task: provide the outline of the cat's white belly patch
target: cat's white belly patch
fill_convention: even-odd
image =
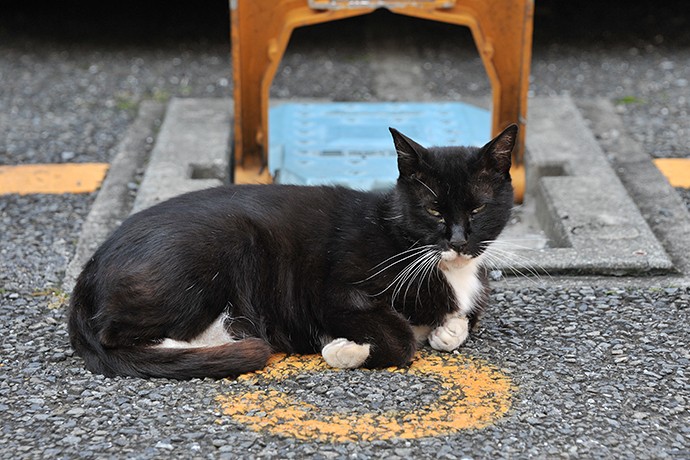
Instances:
[[[429,333],[428,341],[432,348],[441,351],[453,351],[465,342],[468,336],[469,328],[469,322],[467,317],[454,314],[449,314],[444,321],[444,323]]]
[[[343,338],[337,338],[324,346],[322,350],[322,355],[324,359],[331,367],[340,368],[356,368],[361,366],[369,356],[370,352],[370,344],[358,344]]]
[[[225,326],[227,315],[221,314],[207,329],[197,336],[189,341],[183,341],[167,338],[153,346],[159,348],[187,348],[210,347],[221,345],[235,341],[235,340],[228,332]]]

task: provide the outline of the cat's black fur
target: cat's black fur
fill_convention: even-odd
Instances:
[[[508,221],[513,198],[509,172],[517,128],[513,124],[483,148],[442,147],[425,149],[396,131],[391,129],[398,152],[399,179],[395,188],[387,193],[368,193],[339,187],[259,186],[226,186],[182,195],[130,216],[96,252],[81,272],[70,302],[69,329],[72,345],[91,371],[109,376],[119,375],[177,378],[233,376],[263,367],[271,352],[318,353],[329,339],[344,337],[354,342],[372,344],[364,367],[402,366],[410,363],[417,346],[411,325],[439,326],[447,314],[459,308],[453,290],[436,267],[396,292],[393,279],[411,262],[398,255],[415,246],[432,245],[437,254],[453,246],[466,254],[481,255],[488,240],[494,240]],[[227,328],[238,341],[219,346],[181,349],[152,347],[166,338],[188,341],[202,332],[222,313],[228,314]],[[482,289],[469,315],[471,326],[488,300],[488,290],[485,270],[480,270]]]

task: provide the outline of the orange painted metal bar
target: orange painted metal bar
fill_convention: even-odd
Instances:
[[[268,142],[268,116],[270,87],[292,32],[296,28],[366,14],[374,10],[370,8],[350,10],[315,10],[308,7],[306,0],[239,0],[232,2],[231,19],[234,95],[234,141],[235,161],[237,165],[245,165],[249,157],[259,157],[265,165]]]
[[[498,1],[476,0],[459,0],[450,8],[429,10],[425,8],[394,8],[394,12],[420,18],[469,27],[492,86],[493,100],[492,125],[492,135],[497,135],[507,126],[512,123],[517,123],[520,129],[513,160],[517,166],[522,164],[527,115],[527,98],[531,58],[534,2],[529,0]]]
[[[235,118],[234,133],[234,152],[236,165],[248,167],[253,164],[265,165],[268,148],[268,115],[270,86],[294,28],[371,13],[375,7],[362,7],[367,2],[335,2],[324,0],[312,0],[313,5],[323,4],[325,9],[311,8],[307,0],[232,0],[231,8]],[[524,184],[523,159],[527,120],[527,103],[532,41],[534,0],[466,0],[426,2],[397,0],[370,2],[376,6],[386,5],[394,13],[469,27],[492,86],[493,99],[492,134],[497,134],[510,123],[517,123],[521,129],[513,158],[515,166],[511,172],[517,184]],[[518,185],[515,197],[522,198],[524,185]]]

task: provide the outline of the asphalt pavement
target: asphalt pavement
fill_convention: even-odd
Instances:
[[[237,380],[195,380],[187,382],[102,377],[90,374],[70,349],[66,330],[64,277],[97,194],[0,196],[0,458],[619,458],[690,458],[690,284],[687,273],[640,277],[516,276],[495,281],[492,301],[479,330],[458,353],[436,363],[433,353],[420,357],[420,367],[407,372],[358,370],[341,372],[325,369],[312,361],[276,362],[266,373]],[[226,1],[210,2],[205,10],[193,10],[186,2],[127,2],[97,7],[81,0],[56,4],[8,2],[0,16],[0,164],[83,162],[114,162],[147,100],[164,106],[171,97],[231,98],[232,88]],[[690,11],[684,2],[606,2],[537,2],[531,96],[569,96],[583,107],[597,97],[612,103],[626,136],[650,157],[690,157],[690,31]],[[424,99],[486,100],[491,89],[467,31],[378,13],[371,16],[302,30],[294,36],[272,88],[273,97],[345,100],[405,100],[411,96]],[[143,165],[128,185],[125,209],[135,201]],[[387,74],[409,61],[409,87]],[[155,129],[137,148],[145,156],[155,143]],[[485,388],[491,389],[477,405],[457,410]],[[689,191],[677,190],[689,208]],[[600,138],[605,153],[611,143]]]

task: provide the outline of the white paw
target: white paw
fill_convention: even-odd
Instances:
[[[468,334],[469,325],[467,317],[452,316],[448,316],[443,324],[435,329],[429,334],[428,341],[432,348],[441,351],[453,351],[466,341]]]
[[[337,338],[323,347],[321,354],[325,360],[331,367],[340,368],[356,368],[362,365],[369,356],[370,350],[370,344],[364,344],[361,345],[343,338]]]

